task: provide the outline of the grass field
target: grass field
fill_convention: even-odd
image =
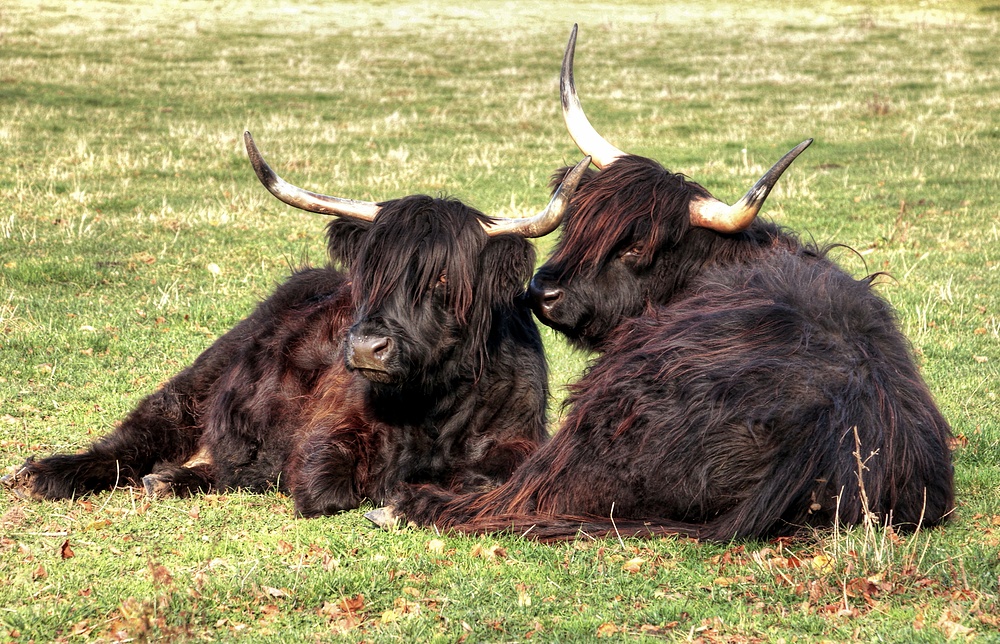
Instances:
[[[691,640],[707,642],[1000,640],[1000,51],[1000,4],[993,2],[810,3],[713,1],[685,4],[606,1],[600,3],[472,2],[285,3],[260,9],[250,0],[5,2],[0,7],[0,468],[9,473],[28,456],[84,447],[252,309],[295,265],[323,262],[323,218],[287,208],[266,194],[251,172],[240,137],[249,128],[278,172],[300,186],[375,201],[413,193],[452,194],[491,214],[520,215],[544,206],[550,172],[578,158],[558,111],[558,66],[572,22],[580,22],[575,80],[597,129],[621,148],[658,159],[732,202],[779,155],[807,136],[817,140],[786,174],[766,205],[766,216],[820,241],[847,244],[834,254],[855,275],[889,271],[879,289],[896,307],[932,390],[954,430],[959,509],[948,527],[911,536],[858,529],[775,543],[702,544],[681,540],[578,542],[548,547],[515,537],[465,538],[417,530],[377,532],[357,512],[316,520],[297,520],[286,496],[230,494],[151,502],[126,488],[72,502],[26,503],[0,491],[0,641],[488,641]],[[557,418],[564,385],[577,377],[587,360],[546,331]]]

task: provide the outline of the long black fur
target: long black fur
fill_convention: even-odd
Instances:
[[[191,365],[142,401],[115,430],[81,452],[28,461],[14,479],[37,499],[66,498],[119,485],[144,483],[154,493],[236,489],[260,491],[275,487],[291,492],[299,514],[311,517],[356,507],[366,498],[380,503],[399,482],[433,482],[453,490],[479,489],[499,484],[544,440],[547,373],[541,343],[523,290],[535,262],[532,244],[517,235],[485,236],[482,225],[487,217],[455,200],[415,196],[383,203],[373,223],[334,219],[326,229],[330,258],[348,268],[305,268],[295,273],[245,319],[211,345]],[[383,373],[363,373],[344,357],[352,338],[368,334],[391,338],[394,349]]]
[[[722,234],[689,225],[689,201],[708,194],[705,189],[647,159],[626,155],[588,178],[578,189],[553,256],[537,272],[530,286],[537,316],[579,346],[601,352],[571,392],[567,419],[554,438],[526,461],[504,486],[482,493],[459,494],[428,485],[406,487],[391,502],[396,514],[408,521],[471,533],[511,530],[545,540],[569,539],[578,534],[636,536],[670,533],[715,540],[784,536],[807,526],[855,525],[868,518],[910,529],[944,522],[954,506],[948,427],[921,377],[890,306],[872,290],[871,278],[855,280],[834,264],[823,250],[800,242],[795,235],[759,219],[741,234]]]

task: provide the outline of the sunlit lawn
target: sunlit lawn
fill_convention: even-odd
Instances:
[[[933,392],[954,427],[959,508],[949,527],[912,536],[856,531],[774,543],[702,544],[682,540],[577,542],[548,547],[514,536],[467,538],[416,530],[377,532],[357,512],[316,520],[295,519],[288,497],[234,494],[152,502],[126,489],[69,502],[29,503],[0,492],[0,641],[255,640],[589,641],[595,637],[739,642],[1000,640],[1000,425],[997,421],[1000,342],[1000,6],[986,2],[910,2],[893,5],[721,1],[695,4],[482,2],[284,3],[279,7],[248,2],[9,2],[0,5],[0,466],[7,473],[28,456],[78,449],[93,440],[244,315],[297,265],[323,262],[323,219],[277,204],[254,179],[242,148],[241,133],[249,128],[277,170],[300,186],[377,201],[412,193],[449,194],[503,217],[526,214],[544,206],[550,172],[579,158],[559,116],[557,70],[572,22],[581,23],[575,77],[589,115],[605,136],[624,149],[656,158],[732,201],[787,148],[810,135],[817,141],[786,174],[768,202],[766,216],[818,241],[847,244],[833,253],[854,275],[888,271],[879,289],[896,307]],[[587,359],[545,330],[554,394],[551,417]]]

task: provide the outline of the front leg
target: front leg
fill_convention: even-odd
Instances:
[[[203,446],[194,456],[182,465],[164,465],[156,467],[152,473],[142,477],[142,484],[148,496],[156,498],[163,498],[172,496],[186,497],[199,492],[206,493],[214,489],[215,471],[210,452]]]
[[[144,398],[115,430],[94,442],[84,451],[72,454],[57,454],[38,460],[30,457],[15,475],[4,483],[35,499],[64,499],[126,485],[137,485],[142,477],[152,471],[156,463],[181,463],[195,452],[202,432],[197,419],[190,410],[198,406],[198,397],[190,391],[190,382],[198,372],[193,366],[174,378],[162,389]]]
[[[478,494],[457,495],[453,492],[431,484],[404,484],[397,487],[390,496],[387,505],[369,512],[364,516],[380,527],[388,528],[402,522],[412,522],[422,526],[433,525],[446,510],[455,510],[451,506],[457,502],[464,508],[466,502],[479,498]],[[471,515],[463,513],[459,523],[469,519]]]
[[[520,464],[539,447],[539,442],[521,438],[509,440],[493,444],[478,458],[462,471],[452,486],[461,492],[482,491],[490,489],[507,481]]]
[[[359,493],[356,479],[359,457],[346,443],[317,433],[310,436],[297,447],[286,469],[296,514],[307,518],[333,514],[358,507],[365,497]]]

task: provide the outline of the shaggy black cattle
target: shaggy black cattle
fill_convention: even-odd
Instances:
[[[327,227],[329,256],[350,270],[307,268],[295,273],[242,321],[128,415],[117,429],[80,453],[28,461],[7,483],[37,498],[54,499],[141,482],[150,494],[182,494],[213,489],[290,489],[298,514],[314,517],[356,507],[365,497],[380,502],[399,482],[433,482],[455,489],[476,489],[501,483],[546,437],[547,371],[540,339],[523,289],[535,264],[530,238],[554,230],[588,160],[581,163],[541,214],[531,219],[493,219],[455,200],[415,196],[374,204],[309,193],[282,181],[264,162],[247,132],[246,147],[258,177],[276,197],[295,207],[336,216]]]
[[[796,146],[732,208],[712,197],[704,188],[650,160],[620,152],[595,132],[581,111],[571,76],[575,28],[563,62],[563,107],[570,134],[602,171],[587,175],[572,200],[555,253],[535,275],[529,287],[537,316],[578,345],[601,353],[571,392],[569,416],[555,437],[521,465],[507,483],[489,492],[458,495],[430,486],[406,487],[376,519],[384,522],[396,515],[415,523],[476,533],[510,529],[542,539],[570,538],[581,532],[596,535],[681,534],[703,539],[762,538],[791,534],[803,526],[852,525],[870,519],[906,528],[942,523],[954,506],[948,425],[929,394],[889,305],[871,289],[872,277],[856,280],[832,263],[825,251],[803,243],[795,235],[755,216],[780,174],[811,141]]]

